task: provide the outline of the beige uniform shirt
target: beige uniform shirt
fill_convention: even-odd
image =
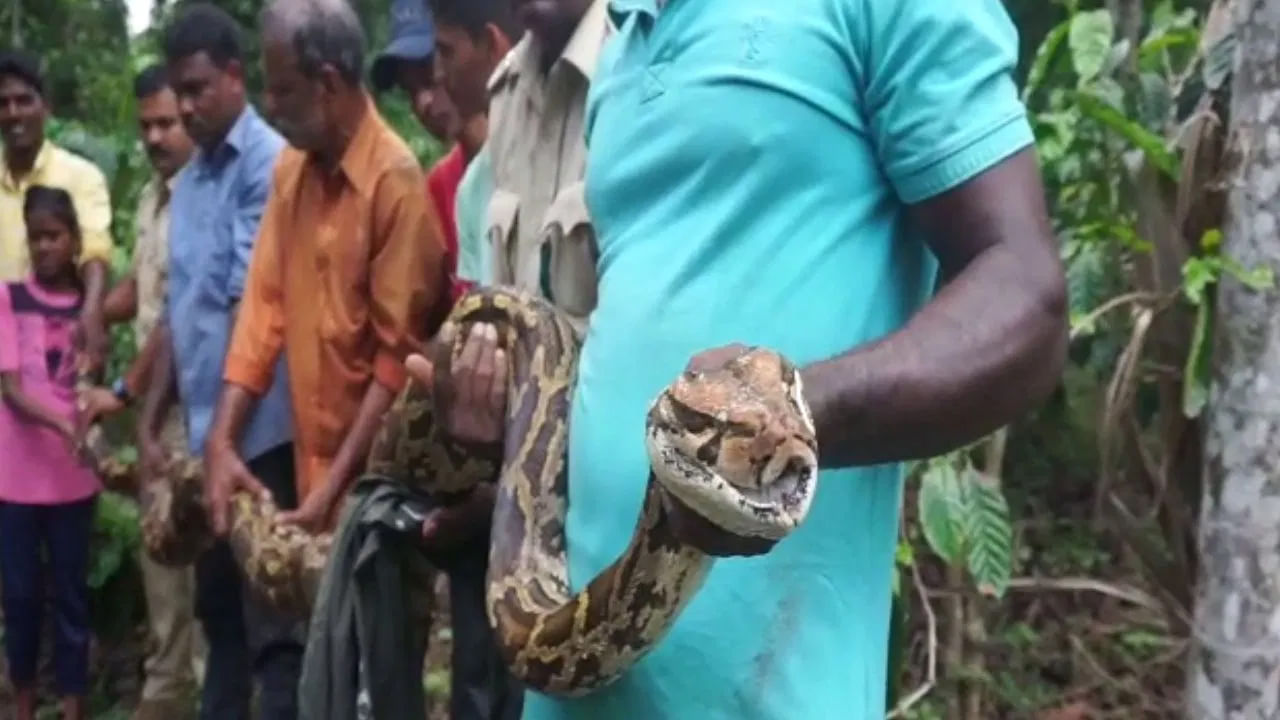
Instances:
[[[176,174],[167,181],[154,177],[140,193],[136,215],[136,234],[133,265],[137,294],[137,309],[133,325],[135,342],[140,351],[162,315],[166,300],[169,246],[169,199]],[[161,440],[169,452],[183,451],[186,447],[185,432],[179,407],[175,404],[170,410],[161,432]]]
[[[491,156],[494,182],[485,221],[485,239],[490,245],[495,284],[514,286],[546,296],[574,319],[580,333],[596,302],[596,242],[584,195],[586,156],[584,121],[588,89],[609,27],[605,0],[594,0],[562,52],[544,75],[539,59],[543,54],[536,39],[527,32],[494,72],[489,84],[490,98],[488,150]]]

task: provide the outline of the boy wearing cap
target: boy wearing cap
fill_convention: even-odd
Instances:
[[[409,100],[415,116],[430,134],[453,147],[428,171],[427,192],[442,222],[446,244],[444,266],[451,288],[451,299],[456,299],[462,289],[454,279],[459,250],[454,213],[456,191],[472,154],[459,139],[465,124],[455,105],[438,81],[435,68],[436,29],[424,0],[395,0],[391,10],[391,41],[375,59],[371,69],[371,80],[376,91],[383,92],[398,86]]]

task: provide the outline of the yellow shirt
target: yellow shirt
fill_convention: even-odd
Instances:
[[[81,260],[99,259],[110,264],[112,245],[110,233],[111,211],[109,192],[104,175],[92,162],[59,147],[45,140],[30,173],[18,181],[14,179],[4,159],[0,156],[0,282],[20,281],[28,273],[28,253],[23,208],[25,193],[33,184],[65,189],[73,199],[82,235]]]

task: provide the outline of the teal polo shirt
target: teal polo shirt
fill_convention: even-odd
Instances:
[[[670,0],[660,12],[652,0],[615,0],[610,9],[617,30],[605,48],[588,100],[586,193],[599,241],[599,294],[584,342],[571,414],[567,540],[572,586],[578,590],[620,555],[632,535],[648,477],[643,428],[647,406],[697,352],[735,342],[768,346],[805,365],[841,353],[899,330],[931,294],[937,266],[922,239],[906,229],[906,207],[949,189],[1033,143],[1032,134],[1012,78],[1018,45],[1015,29],[999,0]],[[811,511],[803,525],[765,556],[716,561],[704,586],[660,645],[616,683],[583,699],[562,700],[529,693],[524,717],[533,720],[880,720],[884,715],[891,578],[901,493],[901,467],[894,464],[821,473]]]

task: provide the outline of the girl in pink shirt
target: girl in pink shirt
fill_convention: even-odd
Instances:
[[[84,294],[76,266],[80,248],[80,231],[72,199],[65,190],[34,185],[25,195],[24,212],[32,274],[22,282],[0,284],[0,465],[0,594],[6,623],[4,641],[11,681],[16,691],[17,720],[32,720],[35,708],[35,686],[44,572],[53,579],[55,622],[54,660],[56,688],[63,701],[63,716],[69,720],[84,718],[88,679],[89,625],[87,571],[94,507],[100,484],[93,471],[76,453],[76,351],[71,341]],[[47,551],[49,567],[43,567],[42,550]]]

